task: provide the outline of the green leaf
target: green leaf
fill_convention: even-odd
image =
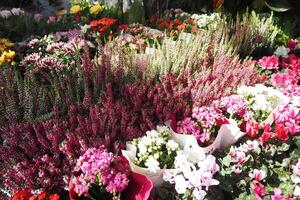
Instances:
[[[267,6],[272,10],[278,12],[285,12],[291,9],[292,8],[290,4],[287,0],[267,0],[266,3]]]
[[[228,156],[227,156],[223,158],[222,163],[225,165],[223,166],[229,167],[231,162],[231,158]]]

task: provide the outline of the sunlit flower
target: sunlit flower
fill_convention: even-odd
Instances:
[[[91,6],[89,10],[90,14],[96,15],[103,11],[104,9],[104,7],[99,4],[96,4],[92,6],[92,8]]]
[[[70,9],[70,13],[72,14],[76,14],[80,12],[81,10],[81,9],[80,5],[72,5]]]

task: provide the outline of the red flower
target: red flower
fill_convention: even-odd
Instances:
[[[182,24],[177,26],[177,28],[179,31],[183,31],[186,27],[186,23],[182,23]]]
[[[34,195],[30,197],[29,200],[37,200],[38,196],[39,195]]]
[[[110,28],[109,26],[100,26],[97,28],[99,33],[102,34],[104,33],[102,32],[104,32]]]
[[[120,24],[117,28],[120,30],[124,30],[128,29],[128,26],[125,24],[121,25]]]
[[[248,135],[248,136],[252,137],[256,137],[258,133],[259,125],[255,120],[249,120],[248,122],[247,120],[246,127],[246,132]]]
[[[269,131],[271,131],[271,126],[268,124],[267,123],[264,127],[264,132],[261,136],[261,138],[260,138],[263,143],[266,142],[271,138],[272,138],[272,137],[274,133]]]
[[[283,124],[276,124],[275,130],[276,132],[276,136],[281,140],[285,141],[289,139],[288,134],[287,128],[286,130]]]
[[[94,20],[90,21],[90,26],[93,28],[97,27],[100,23],[99,24],[99,20]]]
[[[110,18],[103,18],[98,21],[99,23],[99,24],[105,25],[103,26],[110,26],[114,25],[117,21],[116,19]]]
[[[175,19],[174,22],[175,24],[179,25],[183,23],[181,20],[177,19]]]
[[[59,198],[60,198],[58,194],[53,194],[49,196],[49,200],[59,200]]]
[[[44,192],[41,192],[38,196],[38,200],[44,200],[46,197],[46,192],[42,191]]]
[[[24,189],[20,191],[15,191],[13,196],[11,200],[29,200],[31,196],[31,194],[28,189]]]
[[[298,43],[298,40],[296,39],[293,39],[289,40],[289,41],[287,45],[289,49],[290,48],[291,51],[293,51]]]

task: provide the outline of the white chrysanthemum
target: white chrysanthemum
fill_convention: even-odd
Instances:
[[[281,47],[278,47],[274,53],[275,55],[280,56],[286,58],[288,58],[288,55],[290,51],[290,49],[283,46],[279,46]]]
[[[159,164],[159,162],[153,157],[155,156],[149,156],[145,163],[145,165],[150,171],[155,172],[160,169]]]

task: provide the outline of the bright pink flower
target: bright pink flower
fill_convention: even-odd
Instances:
[[[259,182],[255,181],[253,181],[252,185],[252,189],[255,195],[256,199],[261,199],[262,196],[266,195],[265,186]]]
[[[261,182],[266,176],[266,172],[262,170],[254,169],[254,170],[253,172],[249,174],[249,178],[250,177],[255,180],[259,182]]]
[[[258,65],[263,69],[267,69],[270,70],[274,69],[278,69],[279,63],[279,58],[277,56],[273,55],[274,56],[265,56],[258,61]]]
[[[279,188],[275,188],[274,191],[274,193],[271,198],[273,200],[286,200],[286,199],[283,195],[282,197],[282,192]]]

